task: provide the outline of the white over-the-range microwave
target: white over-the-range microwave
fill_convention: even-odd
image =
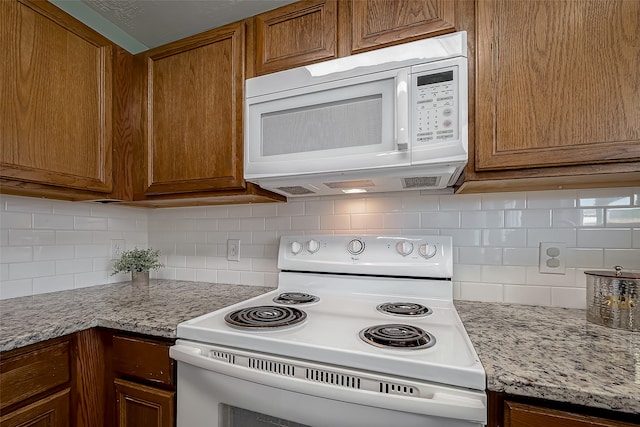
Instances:
[[[245,100],[245,123],[244,176],[246,180],[287,197],[410,190],[442,190],[455,184],[468,160],[467,44],[465,31],[385,48],[253,78],[246,81]]]

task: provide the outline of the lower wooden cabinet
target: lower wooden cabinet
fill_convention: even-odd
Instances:
[[[638,415],[547,400],[513,395],[488,391],[488,418],[487,427],[621,427],[640,426]]]
[[[72,381],[71,368],[71,357],[72,337],[65,337],[6,352],[0,355],[0,427],[24,426],[41,426],[54,427],[71,425],[70,408]]]
[[[561,427],[623,427],[637,425],[608,419],[600,417],[585,415],[538,406],[531,405],[508,401],[504,402],[504,427],[532,427],[536,426]]]
[[[169,356],[169,351],[172,341],[163,341],[148,337],[125,335],[116,332],[107,338],[112,355],[110,359],[111,372],[108,381],[112,381],[114,393],[113,398],[113,405],[107,405],[115,410],[113,426],[121,427],[175,427],[176,390],[175,385],[175,363]]]
[[[0,427],[64,427],[70,425],[69,404],[70,406],[70,387],[43,398],[33,403],[22,408],[18,409],[0,417]]]
[[[116,395],[117,417],[117,427],[171,427],[175,425],[175,391],[168,391],[121,379],[114,380]]]

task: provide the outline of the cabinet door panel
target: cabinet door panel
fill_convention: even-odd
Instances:
[[[640,104],[637,99],[640,88],[640,44],[637,36],[640,32],[640,2],[603,0],[531,1],[485,0],[477,3],[478,35],[476,134],[476,170],[496,170],[615,162],[640,159]]]
[[[146,118],[147,180],[145,194],[159,194],[240,188],[244,186],[242,175],[242,112],[244,72],[244,24],[234,24],[153,50],[146,56],[147,74]]]
[[[70,389],[66,389],[42,399],[32,404],[0,417],[0,427],[65,427],[70,425],[69,411],[70,399]]]
[[[336,57],[337,21],[337,0],[315,0],[299,2],[271,11],[256,16],[256,73],[259,75],[282,70]]]
[[[353,53],[386,44],[402,42],[410,39],[441,34],[455,30],[455,7],[454,0],[351,0],[352,20],[352,44],[351,49]]]
[[[175,425],[174,406],[175,408],[175,392],[171,391],[167,391],[150,387],[124,380],[115,379],[118,427],[171,427]]]
[[[0,105],[2,150],[0,156],[0,175],[12,179],[103,192],[111,192],[112,182],[111,160],[112,116],[111,106],[112,88],[112,47],[107,40],[79,25],[74,26],[55,14],[54,7],[43,2],[13,1],[1,1],[0,6],[0,48],[3,52],[3,59],[0,63]]]

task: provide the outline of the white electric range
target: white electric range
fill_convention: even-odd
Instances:
[[[485,373],[452,302],[452,238],[443,236],[285,236],[281,238],[278,258],[279,282],[275,290],[178,325],[178,339],[170,354],[178,363],[178,427],[201,425],[246,427],[267,425],[292,426],[477,426],[486,423]]]

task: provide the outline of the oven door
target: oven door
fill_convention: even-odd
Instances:
[[[410,165],[411,157],[408,147],[409,96],[408,89],[410,68],[392,70],[342,79],[275,93],[246,98],[245,130],[244,173],[247,180],[280,176]]]
[[[284,426],[343,427],[379,427],[395,425],[406,427],[457,427],[480,426],[486,422],[486,397],[483,392],[467,390],[383,376],[297,360],[290,360],[263,354],[179,340],[170,350],[171,357],[178,360],[177,427],[201,426],[222,427]]]

